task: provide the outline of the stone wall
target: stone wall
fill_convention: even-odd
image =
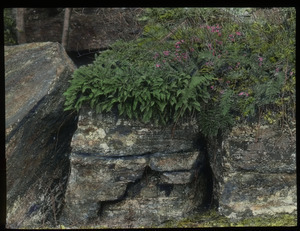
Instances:
[[[214,195],[220,204],[218,208],[220,213],[232,219],[237,219],[254,216],[273,215],[284,213],[296,214],[297,208],[296,181],[296,144],[295,125],[290,127],[286,126],[266,125],[262,126],[254,125],[251,127],[247,125],[240,125],[233,128],[230,134],[219,141],[213,140],[209,142],[208,152],[210,156],[210,162],[214,176]]]
[[[47,42],[45,43],[33,43],[15,46],[5,46],[5,111],[6,133],[6,181],[7,195],[6,222],[7,228],[26,228],[43,227],[56,224],[62,208],[62,204],[70,167],[69,162],[70,143],[72,135],[76,128],[76,113],[63,112],[64,99],[62,95],[69,85],[69,81],[75,68],[74,64],[69,58],[60,44]]]
[[[71,227],[77,227],[81,225],[97,225],[109,227],[136,227],[158,225],[168,221],[185,217],[201,207],[208,199],[210,195],[209,188],[209,180],[207,174],[205,155],[199,149],[199,138],[197,125],[194,121],[178,124],[174,130],[172,126],[163,128],[150,124],[146,125],[136,121],[119,118],[113,114],[97,115],[88,108],[84,108],[80,113],[77,130],[71,141],[72,151],[70,158],[71,166],[71,172],[66,193],[66,202],[61,220],[62,224]]]

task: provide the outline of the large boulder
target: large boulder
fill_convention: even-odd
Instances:
[[[6,137],[7,197],[7,228],[30,228],[51,225],[56,223],[61,211],[65,186],[69,172],[69,162],[70,142],[72,135],[76,128],[76,113],[63,112],[64,99],[63,92],[67,89],[71,75],[75,68],[74,64],[69,58],[60,44],[49,42],[35,43],[5,47],[5,103]]]
[[[113,113],[107,114],[96,114],[86,106],[80,112],[77,129],[71,141],[72,151],[70,158],[71,166],[71,172],[66,193],[66,202],[61,219],[62,224],[69,227],[75,227],[86,225],[108,227],[136,227],[158,225],[171,220],[176,220],[192,213],[210,202],[211,189],[205,154],[201,150],[198,131],[195,121],[180,123],[175,126],[160,127],[152,124],[145,125],[137,121],[120,118]]]
[[[233,128],[230,134],[221,140],[210,140],[208,147],[208,151],[210,158],[210,162],[214,176],[214,194],[215,198],[219,203],[219,212],[224,215],[234,220],[248,217],[269,215],[273,216],[282,213],[296,214],[297,208],[296,181],[296,143],[295,126],[291,127],[285,126],[279,127],[274,125],[250,126],[242,124]]]

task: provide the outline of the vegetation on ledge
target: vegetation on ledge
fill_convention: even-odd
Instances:
[[[145,10],[144,15],[140,19],[144,26],[143,36],[134,41],[120,41],[112,45],[110,49],[97,56],[94,63],[80,68],[74,73],[70,88],[65,93],[66,99],[65,110],[80,110],[81,106],[87,103],[99,113],[115,110],[121,115],[146,122],[152,122],[163,125],[171,123],[176,124],[179,119],[185,117],[196,117],[199,123],[202,134],[208,137],[213,137],[228,130],[237,122],[250,121],[273,124],[283,124],[295,119],[296,102],[295,97],[295,8],[252,9],[248,10],[254,15],[253,20],[240,20],[235,16],[222,9],[192,8],[153,8]]]

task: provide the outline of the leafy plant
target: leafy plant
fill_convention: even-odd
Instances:
[[[169,65],[162,68],[158,68],[151,52],[133,42],[126,43],[122,42],[114,45],[111,50],[103,52],[95,61],[92,65],[81,67],[75,72],[69,89],[64,94],[66,97],[66,110],[74,109],[79,110],[84,102],[89,102],[91,107],[95,108],[96,112],[108,112],[114,107],[118,109],[119,114],[132,118],[139,119],[145,122],[153,121],[164,124],[172,121],[176,121],[184,115],[193,113],[201,110],[200,102],[205,101],[209,98],[208,89],[209,82],[213,79],[214,76],[197,74],[191,75],[177,69]],[[126,46],[127,52],[122,51]],[[127,55],[130,53],[134,55]]]

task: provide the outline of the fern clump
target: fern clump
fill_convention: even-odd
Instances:
[[[84,103],[87,103],[99,113],[111,111],[115,107],[120,115],[122,115],[145,122],[153,121],[160,124],[164,124],[176,121],[184,115],[190,115],[200,111],[202,102],[207,102],[210,97],[208,90],[208,86],[215,76],[196,72],[190,74],[184,69],[175,68],[170,65],[160,68],[153,57],[156,53],[150,51],[145,47],[137,45],[133,42],[121,42],[115,44],[112,49],[104,52],[96,58],[93,64],[88,66],[84,66],[75,71],[70,87],[64,95],[66,96],[66,110],[74,109],[79,110]]]
[[[187,116],[196,117],[199,123],[200,131],[206,136],[216,136],[219,132],[226,131],[238,121],[263,119],[267,122],[273,121],[288,122],[289,118],[294,118],[295,111],[295,11],[291,8],[275,11],[276,17],[272,18],[272,14],[267,13],[259,20],[237,21],[235,16],[230,19],[230,14],[229,10],[190,9],[162,8],[160,9],[147,9],[140,20],[145,24],[143,35],[135,41],[119,41],[112,45],[110,50],[105,51],[97,56],[93,64],[81,67],[74,72],[69,89],[64,93],[66,97],[65,110],[79,110],[83,104],[88,104],[99,113],[108,112],[113,109],[117,110],[119,115],[145,122],[152,122],[160,124],[176,123],[180,119]],[[217,10],[219,18],[214,17]]]

